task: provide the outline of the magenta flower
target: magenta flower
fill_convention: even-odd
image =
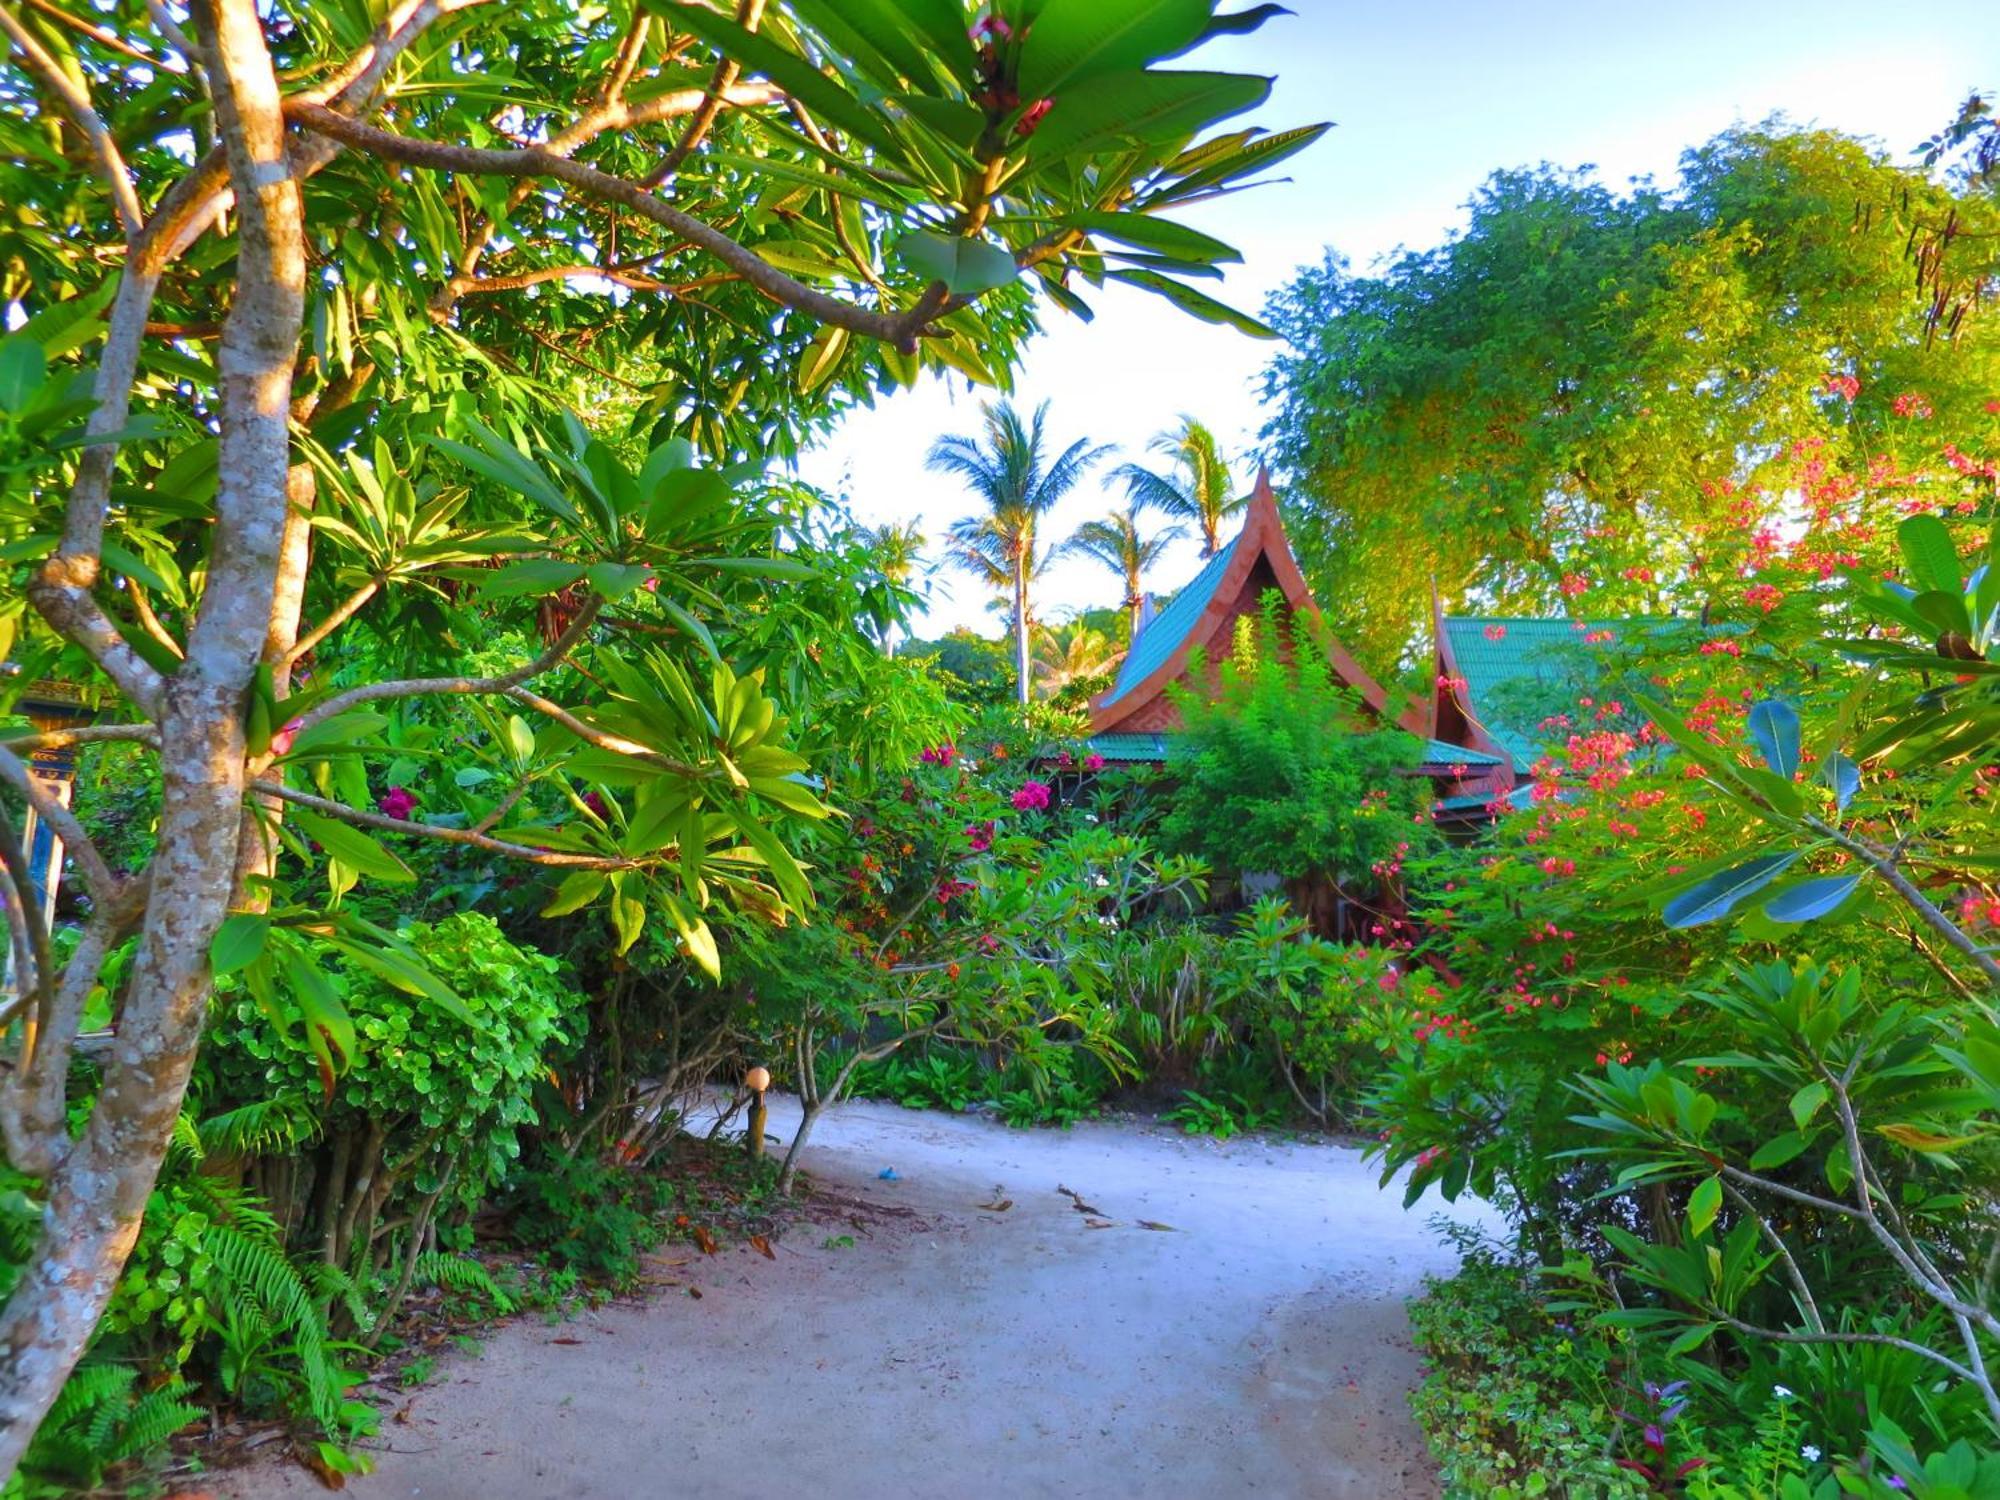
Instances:
[[[1094,772],[1101,771],[1106,765],[1105,759],[1101,754],[1093,753],[1084,758],[1083,767],[1088,772]]]
[[[1051,798],[1049,785],[1030,779],[1011,798],[1012,806],[1018,811],[1042,810],[1049,807]]]
[[[593,790],[585,793],[580,801],[597,817],[608,821],[610,815],[608,806],[604,798],[597,792]]]
[[[991,819],[981,823],[968,824],[964,830],[971,852],[976,853],[985,853],[991,849],[995,834],[995,824]]]
[[[417,800],[413,793],[402,787],[392,787],[377,800],[377,809],[388,817],[408,821],[417,806]]]
[[[920,762],[948,768],[956,764],[959,752],[955,744],[947,743],[924,751],[919,756]]]
[[[303,726],[303,719],[295,717],[287,722],[280,730],[271,737],[270,751],[273,756],[283,756],[290,752],[297,736]]]

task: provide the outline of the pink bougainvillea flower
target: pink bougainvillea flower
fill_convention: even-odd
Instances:
[[[947,743],[920,752],[919,761],[926,764],[933,764],[948,768],[954,766],[958,760],[959,752],[955,744]]]
[[[991,819],[981,823],[968,824],[964,830],[971,851],[975,853],[984,853],[991,849],[995,834],[995,824]]]
[[[1101,771],[1106,765],[1105,759],[1101,754],[1093,753],[1086,757],[1083,763],[1083,768],[1089,772]]]
[[[377,800],[377,809],[388,817],[408,821],[417,806],[417,800],[413,793],[402,787],[392,787]]]
[[[1011,804],[1018,811],[1044,810],[1049,807],[1051,799],[1050,789],[1047,784],[1030,779],[1012,796]]]

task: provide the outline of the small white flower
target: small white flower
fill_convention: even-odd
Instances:
[[[1817,1463],[1821,1457],[1821,1450],[1816,1445],[1804,1444],[1800,1450],[1801,1455],[1808,1463]]]
[[[1792,1399],[1794,1395],[1793,1391],[1782,1385],[1773,1385],[1772,1390],[1777,1399],[1782,1400]]]

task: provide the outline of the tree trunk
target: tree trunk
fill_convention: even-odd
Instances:
[[[305,278],[301,200],[287,157],[277,84],[253,0],[213,0],[198,6],[218,126],[227,149],[239,220],[237,289],[218,353],[221,418],[217,519],[206,588],[182,664],[165,687],[160,717],[162,799],[148,905],[105,1081],[81,1136],[48,1179],[41,1237],[0,1319],[0,1482],[13,1473],[38,1426],[86,1347],[130,1252],[177,1117],[198,1045],[211,988],[209,945],[227,912],[236,870],[244,782],[243,697],[269,627],[284,524],[289,410]]]
[[[1015,571],[1013,616],[1016,650],[1018,701],[1024,706],[1030,702],[1030,676],[1028,630],[1026,561],[1025,557],[1016,559]]]

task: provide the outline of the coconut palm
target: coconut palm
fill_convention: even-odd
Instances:
[[[1142,530],[1143,503],[1135,498],[1125,511],[1114,511],[1108,517],[1083,524],[1065,545],[1065,551],[1097,561],[1118,577],[1125,587],[1123,602],[1129,618],[1128,640],[1136,638],[1144,605],[1143,577],[1173,541],[1185,534],[1185,528],[1177,523],[1148,537]]]
[[[1222,523],[1246,508],[1248,499],[1236,495],[1234,478],[1211,430],[1192,417],[1183,414],[1179,428],[1160,433],[1149,444],[1150,450],[1172,460],[1164,473],[1132,462],[1119,466],[1109,477],[1124,484],[1131,501],[1196,524],[1203,538],[1203,557],[1212,557],[1220,548],[1219,534]]]
[[[1051,462],[1045,452],[1046,401],[1024,422],[1011,401],[984,404],[984,443],[976,436],[948,435],[937,440],[926,459],[930,470],[958,475],[983,503],[984,509],[951,525],[949,557],[957,564],[1010,596],[1020,703],[1029,699],[1029,585],[1048,557],[1037,549],[1037,524],[1108,450],[1078,439]]]
[[[861,528],[860,537],[870,554],[874,570],[884,584],[904,601],[914,603],[915,596],[909,592],[922,563],[921,553],[926,540],[915,521]],[[895,655],[894,627],[886,620],[878,625],[879,641],[886,655]]]
[[[1036,630],[1034,661],[1036,677],[1044,694],[1054,697],[1070,686],[1103,678],[1111,673],[1120,655],[1118,646],[1105,633],[1077,622],[1052,630]]]

